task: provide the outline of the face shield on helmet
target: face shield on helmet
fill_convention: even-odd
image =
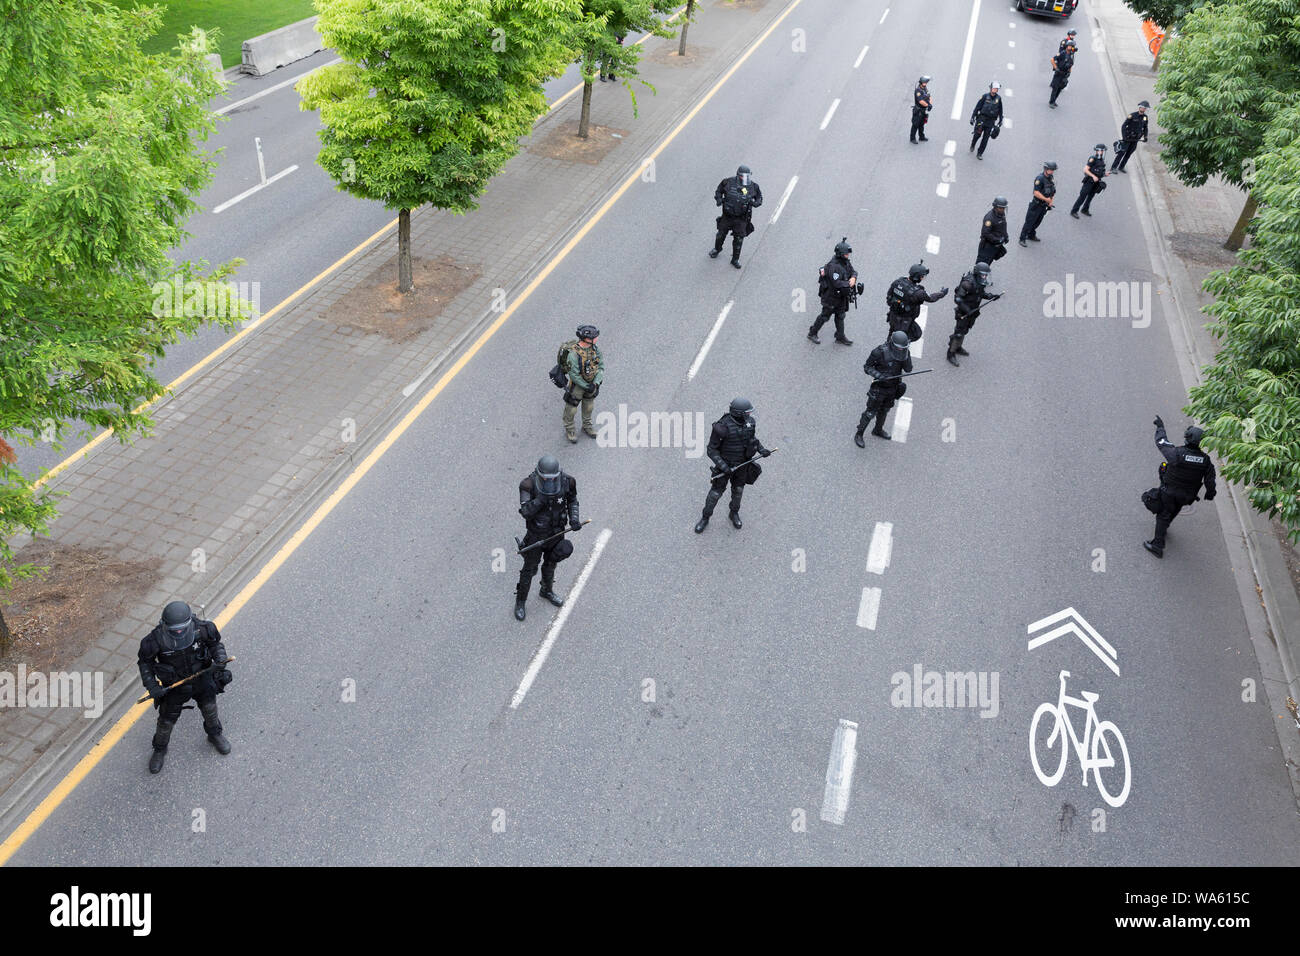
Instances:
[[[975,266],[974,273],[977,282],[982,286],[987,284],[989,280],[991,270],[989,265],[984,262],[980,262]]]
[[[737,170],[737,176],[742,186],[748,187],[751,181],[751,171],[749,167],[745,165],[740,165]]]
[[[750,401],[744,398],[737,398],[732,401],[729,408],[729,412],[733,418],[740,423],[744,423],[753,413],[754,407]]]
[[[910,355],[910,341],[906,333],[900,330],[892,333],[888,343],[888,350],[891,354],[892,358],[899,361],[905,360]]]
[[[177,651],[186,649],[195,642],[196,630],[191,610],[186,602],[174,601],[165,606],[160,622],[163,629],[161,642],[165,651]]]
[[[561,491],[561,471],[558,461],[555,457],[547,455],[539,459],[534,475],[534,487],[541,494],[549,496],[557,496]]]

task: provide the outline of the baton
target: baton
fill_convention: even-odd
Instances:
[[[165,692],[175,688],[190,681],[199,676],[219,667],[224,668],[225,664],[232,662],[237,658],[230,657],[219,665],[215,662],[207,667],[187,677],[173,683],[164,688]],[[137,704],[144,703],[153,699],[151,694],[147,694],[136,701]]]
[[[729,475],[751,463],[757,462],[762,456],[757,454],[755,457],[741,464],[732,467],[731,472],[725,473],[717,469],[717,465],[713,465],[710,472],[711,477],[711,481],[725,474]],[[780,450],[776,448],[768,449],[769,453]]]
[[[523,539],[517,537],[515,538],[518,549],[517,554],[522,554],[528,551],[539,547],[557,538],[563,537],[566,533],[575,532],[580,530],[592,520],[588,518],[581,521],[579,528],[563,530],[549,537],[525,547],[523,545]]]

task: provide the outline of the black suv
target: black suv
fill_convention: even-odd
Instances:
[[[1078,4],[1078,0],[1017,0],[1017,10],[1036,15],[1063,19],[1071,16]]]

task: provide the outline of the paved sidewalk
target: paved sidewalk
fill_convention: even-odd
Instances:
[[[56,545],[106,549],[122,559],[161,564],[153,588],[69,669],[104,672],[108,698],[102,718],[87,721],[78,709],[0,709],[0,832],[8,833],[50,785],[124,712],[125,695],[139,693],[135,651],[165,602],[180,597],[204,606],[203,615],[212,619],[296,525],[436,379],[432,374],[408,396],[402,391],[424,374],[450,365],[498,313],[501,289],[509,302],[748,46],[787,6],[776,0],[705,0],[690,30],[687,62],[662,59],[678,40],[651,38],[645,44],[641,73],[659,92],[638,91],[639,119],[623,86],[594,84],[592,122],[628,132],[598,164],[550,159],[533,148],[560,124],[576,124],[581,98],[576,95],[540,121],[523,149],[494,180],[475,213],[453,217],[424,207],[412,215],[413,254],[433,260],[443,255],[481,275],[444,307],[429,327],[403,342],[327,320],[325,311],[378,270],[396,286],[394,230],[247,337],[209,368],[156,407],[154,434],[128,447],[107,441],[50,482],[64,496],[50,538]],[[196,548],[204,551],[205,571],[192,571]],[[554,329],[543,338],[553,348]]]
[[[1155,92],[1156,76],[1139,17],[1119,0],[1089,0],[1084,11],[1095,26],[1100,28],[1108,55],[1124,113],[1131,112],[1143,98],[1151,102],[1149,143],[1141,145],[1126,167],[1151,205],[1158,245],[1162,248],[1168,288],[1183,327],[1175,332],[1175,348],[1195,370],[1190,383],[1202,381],[1200,369],[1213,361],[1218,345],[1206,327],[1210,318],[1201,312],[1214,298],[1201,289],[1209,272],[1231,266],[1236,257],[1222,247],[1240,215],[1246,198],[1243,190],[1217,179],[1192,190],[1178,181],[1159,158],[1160,98]],[[1293,784],[1300,798],[1300,734],[1285,707],[1286,697],[1300,698],[1300,598],[1279,543],[1277,526],[1252,508],[1241,489],[1227,486],[1228,493],[1216,499],[1238,580],[1239,591],[1260,659],[1266,694],[1259,699],[1274,711]]]

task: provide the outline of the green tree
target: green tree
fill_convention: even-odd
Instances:
[[[1182,22],[1180,32],[1162,52],[1163,60],[1155,90],[1163,96],[1160,106],[1162,158],[1177,179],[1194,188],[1216,175],[1248,191],[1243,211],[1226,245],[1238,249],[1257,207],[1249,191],[1266,131],[1282,111],[1300,98],[1300,21],[1295,0],[1227,0],[1191,11]]]
[[[678,55],[683,57],[686,56],[687,36],[689,25],[694,21],[696,9],[695,4],[696,0],[688,0],[681,16],[681,28]]]
[[[172,263],[168,253],[185,239],[183,223],[196,207],[193,197],[210,181],[215,160],[198,146],[215,128],[207,103],[222,87],[205,62],[211,41],[198,29],[172,54],[144,55],[139,47],[158,29],[159,13],[153,8],[124,11],[102,0],[33,3],[28,0],[0,0],[0,247],[0,440],[4,447],[50,441],[58,448],[67,429],[110,428],[125,442],[149,427],[149,413],[141,407],[162,390],[152,371],[153,360],[182,335],[191,335],[210,317],[211,309],[159,308],[160,287],[201,288],[198,300],[227,308],[220,322],[232,325],[247,313],[223,282],[234,262],[205,275],[206,264]],[[20,532],[43,534],[56,511],[51,495],[15,466],[12,453],[0,456],[0,590],[37,569],[17,564],[9,539]]]
[[[662,18],[676,7],[678,0],[582,0],[582,18],[581,31],[577,36],[580,52],[578,61],[584,82],[578,132],[579,137],[588,139],[592,90],[597,74],[612,74],[621,79],[631,96],[635,116],[637,111],[635,95],[631,79],[638,78],[641,49],[638,45],[625,43],[625,38],[633,33],[648,33],[662,37],[671,37],[674,31]],[[654,91],[653,86],[641,79],[642,84]]]
[[[580,12],[580,0],[317,0],[321,38],[345,61],[311,74],[298,83],[303,110],[319,110],[323,126],[318,162],[346,192],[399,211],[398,289],[404,293],[411,290],[410,211],[426,203],[459,214],[475,209],[490,180],[519,149],[519,141],[547,108],[542,83],[561,72],[573,56],[572,33]]]
[[[1152,20],[1166,32],[1174,27],[1193,10],[1203,5],[1208,0],[1124,0],[1125,4],[1144,19]]]
[[[1192,388],[1187,412],[1207,427],[1206,447],[1221,454],[1224,478],[1248,484],[1252,506],[1284,523],[1292,540],[1300,540],[1300,107],[1292,107],[1276,117],[1263,143],[1254,190],[1261,208],[1253,226],[1251,247],[1239,253],[1239,265],[1207,276],[1204,288],[1217,298],[1206,310],[1217,320],[1209,327],[1221,344],[1214,363],[1205,370],[1204,384]]]

